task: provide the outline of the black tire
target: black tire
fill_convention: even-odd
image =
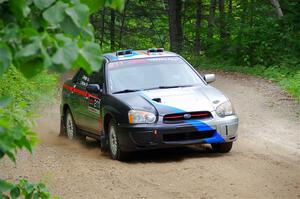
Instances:
[[[121,150],[118,137],[118,133],[115,122],[111,121],[110,121],[108,129],[108,148],[111,158],[115,160],[123,161],[128,160],[129,156],[129,153],[125,152]]]
[[[79,134],[79,131],[76,125],[71,112],[68,108],[65,113],[64,122],[64,133],[67,138],[71,140],[75,140],[83,137]],[[74,132],[71,132],[71,128],[72,130]]]
[[[108,152],[109,148],[108,140],[108,136],[102,135],[100,137],[100,143],[101,151],[104,152]]]
[[[227,153],[231,151],[233,144],[233,142],[227,142],[223,143],[215,143],[211,144],[212,148],[214,152],[223,153]]]

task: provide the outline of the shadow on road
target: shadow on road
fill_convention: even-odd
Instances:
[[[131,164],[140,163],[149,163],[153,162],[158,163],[173,162],[177,162],[182,161],[186,159],[197,158],[212,158],[222,156],[223,154],[214,153],[209,146],[201,145],[203,146],[198,146],[180,147],[174,148],[160,149],[145,151],[140,151],[133,153],[133,157],[127,163]]]
[[[199,158],[213,158],[223,156],[226,154],[214,153],[211,148],[210,145],[199,145],[195,146],[191,146],[172,148],[160,149],[140,151],[134,152],[130,154],[130,158],[125,162],[129,164],[142,163],[149,163],[154,162],[156,163],[175,162],[183,161],[184,159]],[[98,148],[100,151],[100,145],[98,141],[91,139],[87,139],[86,141],[82,141],[80,142],[83,147],[87,149],[94,149]],[[104,158],[110,158],[108,152],[102,152],[101,155]]]

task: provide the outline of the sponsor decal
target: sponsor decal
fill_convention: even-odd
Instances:
[[[89,108],[88,106],[89,111],[99,114],[100,112],[100,104],[101,100],[99,98],[92,96],[90,96],[89,99]]]

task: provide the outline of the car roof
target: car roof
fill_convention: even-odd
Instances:
[[[115,61],[130,60],[132,59],[147,58],[164,57],[168,57],[173,56],[171,57],[180,56],[177,54],[172,52],[166,51],[155,53],[148,53],[147,50],[133,50],[131,54],[119,56],[116,55],[116,52],[111,53],[107,53],[103,55],[106,59],[111,62]]]

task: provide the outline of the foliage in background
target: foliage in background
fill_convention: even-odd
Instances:
[[[0,158],[6,153],[10,159],[15,162],[15,148],[20,148],[24,147],[31,152],[33,144],[36,143],[36,135],[29,130],[33,127],[35,118],[34,113],[38,108],[49,103],[54,99],[56,92],[57,79],[56,75],[48,73],[44,71],[38,74],[30,80],[26,78],[15,68],[11,66],[3,75],[0,81],[0,94],[1,98],[0,117],[0,122],[1,126],[0,131]]]
[[[107,6],[111,8],[121,10],[123,6],[123,0],[12,0],[0,0],[0,160],[6,155],[14,162],[17,149],[27,149],[30,153],[37,139],[36,136],[31,130],[34,119],[33,114],[37,107],[48,100],[47,98],[51,96],[55,87],[56,77],[48,74],[44,70],[54,70],[60,72],[79,66],[89,72],[100,68],[102,60],[100,46],[95,42],[93,26],[89,23],[89,15],[101,7]],[[31,184],[26,181],[21,180],[19,184],[15,185],[0,179],[0,198],[16,198],[20,197],[31,198],[50,198],[51,196],[43,184]]]
[[[300,103],[300,72],[299,68],[300,66],[295,63],[292,68],[290,64],[290,67],[282,66],[278,66],[266,67],[261,65],[253,67],[249,66],[243,66],[233,65],[227,62],[217,60],[212,60],[206,57],[200,57],[187,56],[188,60],[198,69],[204,69],[223,70],[235,72],[245,73],[266,78],[270,80],[279,84],[283,89],[287,91],[291,94],[297,99],[298,103]]]
[[[259,0],[192,0],[190,1],[182,1],[182,6],[180,11],[181,17],[181,24],[183,31],[183,38],[181,54],[186,58],[191,60],[199,66],[202,66],[200,62],[213,63],[219,63],[218,65],[225,70],[231,67],[240,72],[254,73],[276,81],[285,89],[298,99],[300,98],[300,82],[299,78],[300,68],[300,1],[296,0],[280,0],[280,6],[283,12],[283,17],[278,17],[272,4],[267,0],[263,1]],[[121,13],[113,11],[107,8],[102,9],[94,13],[91,21],[96,30],[96,37],[103,46],[105,46],[107,51],[127,48],[136,49],[147,49],[153,47],[163,47],[170,50],[169,30],[173,28],[168,25],[170,4],[181,0],[174,0],[165,1],[157,0],[149,1],[127,0],[125,2],[124,12]],[[199,40],[200,52],[196,47]],[[224,8],[222,12],[222,4]]]

